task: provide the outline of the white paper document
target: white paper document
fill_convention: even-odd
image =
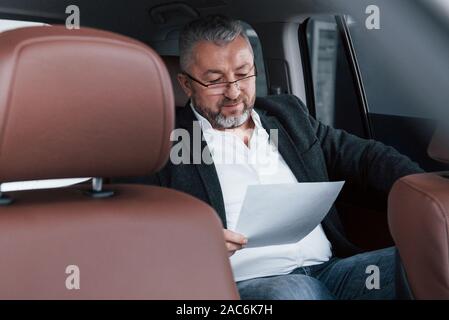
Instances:
[[[321,223],[335,201],[344,184],[344,180],[337,182],[319,182],[284,184],[252,185],[248,187],[246,193],[235,231],[244,235],[248,238],[247,248],[251,248],[296,243],[307,235]]]

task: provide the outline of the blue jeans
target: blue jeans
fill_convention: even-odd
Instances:
[[[302,300],[367,299],[395,299],[395,247],[359,254],[343,259],[333,257],[326,263],[294,269],[290,274],[258,278],[237,282],[237,286],[242,299],[259,300]],[[367,268],[370,264],[378,267],[378,273]],[[377,284],[373,278],[376,273],[379,275]]]

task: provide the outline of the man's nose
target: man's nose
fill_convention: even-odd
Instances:
[[[228,99],[233,100],[239,97],[240,93],[240,88],[238,83],[230,83],[226,89],[225,93],[224,94]]]

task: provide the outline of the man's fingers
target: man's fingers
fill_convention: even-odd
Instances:
[[[226,247],[228,251],[232,251],[236,252],[234,251],[239,250],[242,248],[242,245],[237,244],[230,242],[226,242]]]
[[[231,242],[242,245],[244,245],[247,243],[247,239],[244,235],[234,232],[230,230],[224,229],[224,237],[226,241]]]
[[[225,229],[224,228],[224,232],[225,244],[228,251],[229,257],[233,255],[236,251],[242,249],[243,245],[244,245],[248,242],[247,241],[246,237],[241,234]]]

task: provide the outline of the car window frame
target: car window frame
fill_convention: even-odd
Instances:
[[[368,103],[359,66],[347,23],[346,22],[347,16],[341,15],[336,15],[334,17],[336,22],[337,32],[343,48],[350,70],[351,76],[353,83],[352,83],[357,99],[359,111],[361,115],[361,122],[364,132],[364,138],[371,139],[374,137],[373,132],[372,125],[369,118]],[[311,115],[316,119],[316,109],[315,92],[312,69],[312,63],[309,51],[310,47],[307,37],[307,27],[310,22],[312,17],[309,17],[300,24],[298,31],[298,39],[301,49],[301,57],[303,69],[306,95],[307,106]]]

